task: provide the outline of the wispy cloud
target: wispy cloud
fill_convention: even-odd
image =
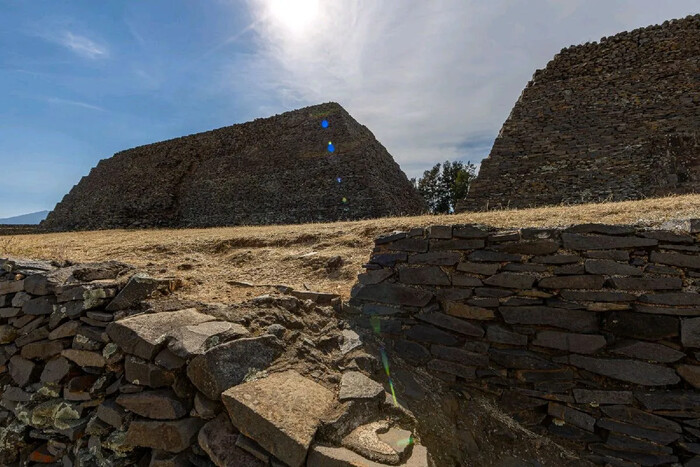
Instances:
[[[98,106],[83,102],[66,99],[55,97],[49,97],[45,100],[51,104],[66,105],[78,107],[102,112],[106,112],[106,109]]]
[[[284,23],[293,20],[269,13],[276,3],[272,0],[249,0],[259,52],[246,63],[235,62],[223,78],[237,95],[254,94],[282,104],[275,111],[332,100],[339,102],[362,123],[367,125],[411,176],[420,175],[423,169],[447,159],[477,162],[487,155],[493,141],[516,100],[535,70],[543,67],[561,48],[631,28],[661,22],[668,17],[683,16],[691,3],[686,1],[676,2],[678,13],[670,11],[630,15],[628,11],[646,12],[653,1],[553,0],[512,1],[444,0],[427,2],[422,0],[346,0],[342,2],[300,2],[319,6],[315,19],[301,30]]]
[[[87,37],[86,35],[74,32],[75,26],[72,22],[64,19],[44,20],[31,25],[28,33],[65,48],[71,52],[81,57],[89,59],[103,59],[109,57],[109,50],[107,46],[100,41]]]
[[[75,53],[84,57],[92,59],[101,58],[106,58],[108,55],[108,49],[104,46],[99,44],[85,36],[73,33],[70,31],[64,31],[55,38],[59,44],[69,49]]]

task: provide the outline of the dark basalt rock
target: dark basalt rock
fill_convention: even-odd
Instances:
[[[357,122],[337,103],[326,103],[267,118],[130,149],[103,160],[67,194],[42,223],[42,227],[53,230],[95,229],[137,227],[169,227],[299,223],[420,214],[427,209],[424,201],[389,154],[368,129]],[[336,152],[328,153],[328,141],[334,142]],[[324,117],[331,125],[324,129],[320,124]]]

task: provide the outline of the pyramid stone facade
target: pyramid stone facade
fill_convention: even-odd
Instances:
[[[326,103],[267,118],[130,149],[103,160],[66,195],[41,225],[47,230],[76,230],[143,227],[191,227],[318,222],[419,214],[425,211],[425,203],[391,156],[366,127],[359,124],[337,103]],[[329,123],[327,127],[322,126],[323,119]]]
[[[522,208],[545,205],[627,200],[700,191],[700,14],[658,25],[622,33],[590,43],[564,49],[551,60],[545,69],[537,71],[522,93],[496,139],[490,154],[482,163],[479,175],[472,185],[467,199],[457,210],[480,210],[509,207]]]

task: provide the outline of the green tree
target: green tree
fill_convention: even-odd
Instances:
[[[460,161],[451,162],[447,161],[443,164],[438,163],[431,169],[424,172],[422,177],[417,180],[411,179],[419,192],[425,199],[431,213],[452,213],[458,201],[466,198],[471,181],[475,178],[475,166],[469,162],[465,164]]]

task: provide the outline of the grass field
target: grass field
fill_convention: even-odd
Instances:
[[[374,237],[383,232],[437,224],[478,223],[504,228],[535,226],[563,226],[575,223],[597,222],[618,224],[639,223],[655,226],[672,219],[700,218],[700,194],[637,201],[447,215],[387,218],[349,222],[271,226],[256,226],[192,229],[124,230],[14,235],[0,235],[0,255],[42,259],[70,260],[75,262],[96,261],[113,259],[129,263],[158,276],[178,276],[184,280],[185,286],[179,293],[181,297],[213,302],[228,302],[263,293],[270,285],[285,284],[295,287],[339,293],[347,297],[357,274],[370,255]],[[328,263],[338,256],[343,260],[340,268],[327,268]],[[256,287],[243,286],[237,282],[253,283]]]

